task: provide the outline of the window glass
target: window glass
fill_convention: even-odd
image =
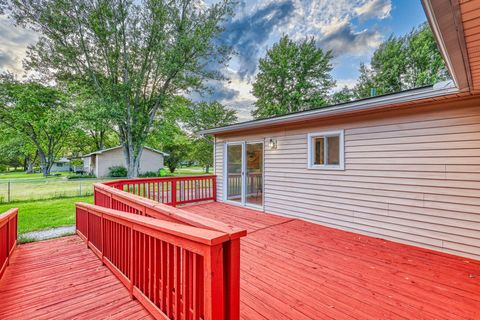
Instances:
[[[327,139],[328,150],[327,153],[327,164],[332,165],[339,165],[340,163],[340,137],[338,136],[328,136]]]
[[[318,137],[314,138],[314,164],[317,165],[324,165],[325,163],[324,156],[325,152],[324,147],[324,137]]]

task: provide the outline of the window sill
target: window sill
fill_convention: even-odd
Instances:
[[[334,166],[316,165],[311,165],[313,166],[308,166],[308,168],[306,169],[312,170],[316,170],[339,171],[343,171],[345,170],[344,166]]]

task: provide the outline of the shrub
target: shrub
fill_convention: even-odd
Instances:
[[[150,177],[157,177],[160,175],[156,172],[152,171],[149,171],[139,174],[139,177],[145,178]]]
[[[113,167],[109,167],[109,176],[112,177],[127,177],[128,172],[126,167],[121,166],[111,166]]]
[[[96,178],[96,176],[92,174],[82,174],[84,175],[78,174],[75,174],[67,176],[67,179],[71,180],[76,179],[91,179]]]

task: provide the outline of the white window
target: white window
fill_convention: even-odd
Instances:
[[[312,133],[308,135],[308,169],[314,169],[339,170],[344,170],[344,130],[338,131]]]

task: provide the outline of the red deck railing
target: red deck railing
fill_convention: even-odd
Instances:
[[[109,182],[104,183],[104,184],[129,193],[137,195],[162,203],[174,206],[201,201],[216,200],[216,176],[212,175],[206,176],[195,176],[173,177],[157,178],[135,179],[126,179]]]
[[[225,319],[223,243],[229,240],[229,236],[222,232],[204,229],[132,214],[88,204],[77,203],[76,213],[78,234],[98,256],[129,289],[132,295],[136,298],[158,319]]]
[[[240,311],[240,238],[246,235],[246,230],[229,225],[191,213],[184,209],[176,208],[172,205],[184,203],[208,200],[216,200],[216,180],[214,176],[203,176],[199,177],[189,177],[138,179],[116,181],[94,184],[94,201],[98,212],[100,207],[110,209],[131,219],[148,219],[144,221],[154,221],[160,226],[171,226],[170,232],[177,232],[177,236],[166,243],[175,247],[171,249],[182,257],[182,250],[192,250],[184,245],[185,241],[190,241],[188,232],[180,231],[186,228],[190,231],[220,234],[226,237],[216,249],[208,255],[216,254],[216,260],[221,266],[217,270],[214,283],[209,286],[205,283],[197,287],[203,290],[203,301],[207,304],[213,303],[213,311],[205,313],[204,319],[211,319],[207,315],[220,315],[217,319],[239,319]],[[110,243],[119,243],[123,246],[122,241],[132,242],[141,246],[146,236],[142,235],[135,237],[124,235],[125,230],[118,230],[126,227],[112,227],[111,223],[98,227],[99,222],[94,219],[102,221],[106,218],[96,218],[95,210],[89,209],[93,212],[86,215],[77,209],[77,227],[80,234],[84,235],[89,232],[89,242],[98,249],[97,245],[102,241],[109,238]],[[179,307],[170,299],[160,303],[157,296],[153,296],[153,300],[146,299],[163,312],[163,318],[172,319],[192,319],[191,315],[186,317],[178,318],[164,311]],[[174,253],[173,258],[168,255],[149,256],[148,263],[155,261],[161,264],[176,258]],[[213,275],[206,269],[198,269],[197,278],[203,273],[203,278]],[[159,196],[158,189],[164,194],[169,189],[168,194],[175,194],[180,197],[173,200],[167,196]],[[148,271],[142,267],[138,276],[145,277]],[[145,259],[145,256],[133,256],[135,261]],[[210,286],[215,286],[223,290],[212,292]],[[140,250],[148,250],[151,241],[155,242],[149,238],[147,247]],[[172,295],[173,286],[166,289]],[[113,265],[118,269],[123,271],[122,266]],[[180,267],[184,262],[184,258],[180,258]],[[195,276],[189,270],[188,277]],[[187,301],[193,301],[191,293]],[[92,221],[81,217],[90,216]],[[99,232],[103,240],[97,239]],[[109,249],[101,250],[103,255]],[[152,237],[152,233],[146,233],[148,237]],[[185,263],[193,262],[185,259]],[[190,195],[184,197],[185,192]],[[135,284],[135,277],[131,280]],[[147,254],[143,251],[139,254]],[[221,276],[217,273],[221,270]],[[138,289],[145,295],[142,289]],[[217,296],[221,292],[221,298]],[[142,286],[142,282],[137,283]]]
[[[0,215],[0,279],[5,271],[5,270],[9,263],[9,259],[15,248],[17,243],[17,235],[18,213],[18,209],[14,208]]]

